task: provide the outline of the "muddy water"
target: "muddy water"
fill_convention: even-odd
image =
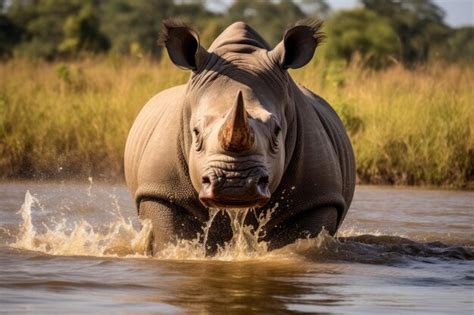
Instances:
[[[213,259],[204,257],[202,244],[195,242],[182,242],[167,248],[156,257],[148,257],[145,250],[149,232],[147,225],[141,229],[126,187],[91,183],[2,183],[0,187],[0,312],[53,313],[213,313],[312,313],[393,314],[404,313],[472,314],[474,310],[474,193],[430,190],[358,187],[353,205],[336,239],[323,233],[314,240],[304,240],[268,254],[265,244],[252,243],[255,232],[235,222],[239,235]]]

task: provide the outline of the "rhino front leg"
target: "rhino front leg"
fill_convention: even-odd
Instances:
[[[149,251],[153,254],[158,252],[171,242],[175,242],[179,239],[191,240],[197,237],[197,234],[202,231],[202,227],[197,220],[184,210],[177,207],[176,208],[172,208],[157,201],[151,200],[145,200],[140,203],[139,212],[139,216],[141,220],[149,219],[152,224],[152,236]]]
[[[337,226],[337,221],[338,213],[336,208],[332,207],[328,207],[326,208],[321,208],[303,211],[298,215],[289,219],[283,224],[273,228],[267,233],[265,240],[270,242],[269,249],[276,249],[292,243],[299,239],[312,238],[317,236],[321,232],[323,228],[331,235],[335,234]]]

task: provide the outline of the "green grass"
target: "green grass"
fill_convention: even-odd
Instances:
[[[84,60],[65,64],[16,59],[0,64],[0,178],[63,178],[92,176],[96,178],[114,179],[121,178],[123,171],[123,148],[128,131],[137,113],[147,100],[160,90],[187,81],[189,73],[175,68],[167,59],[157,63],[137,59],[109,58]],[[339,113],[350,134],[356,155],[358,180],[364,183],[373,183],[441,185],[460,188],[472,185],[474,171],[474,91],[472,87],[474,80],[474,67],[433,65],[411,71],[397,65],[380,72],[365,70],[357,65],[345,67],[335,64],[326,65],[313,63],[300,70],[292,72],[294,78],[329,101]]]

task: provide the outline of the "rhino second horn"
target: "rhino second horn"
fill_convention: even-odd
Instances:
[[[239,91],[234,104],[227,116],[219,132],[219,143],[224,150],[232,152],[241,152],[250,150],[255,142],[255,137],[253,129],[250,126],[248,120],[248,114],[245,109],[242,93],[243,92]]]

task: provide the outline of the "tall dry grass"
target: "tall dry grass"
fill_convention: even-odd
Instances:
[[[474,83],[474,67],[434,64],[410,71],[399,64],[383,71],[366,70],[355,64],[346,69],[333,65],[313,67],[294,73],[294,77],[324,97],[332,104],[343,120],[351,138],[357,161],[357,174],[362,182],[373,183],[443,185],[457,187],[465,187],[473,180],[474,170],[474,91],[472,87]]]
[[[54,177],[89,176],[109,178],[121,178],[123,149],[127,133],[135,116],[146,101],[158,91],[186,81],[190,73],[176,69],[167,59],[159,63],[152,63],[146,60],[114,58],[77,61],[65,64],[16,59],[0,64],[0,177]],[[474,67],[434,65],[409,71],[401,66],[394,66],[384,71],[374,72],[355,65],[344,67],[336,64],[320,65],[313,63],[305,68],[291,72],[294,78],[328,100],[339,113],[350,134],[356,155],[359,181],[370,183],[425,184],[465,187],[472,181],[474,157],[474,112],[473,99]]]
[[[168,64],[159,65],[140,60],[117,58],[86,60],[66,64],[62,63],[51,64],[39,61],[23,60],[13,60],[0,65],[0,177],[69,177],[73,176],[116,177],[122,173],[123,146],[130,126],[139,110],[148,99],[158,91],[186,80],[187,74],[177,71]]]

